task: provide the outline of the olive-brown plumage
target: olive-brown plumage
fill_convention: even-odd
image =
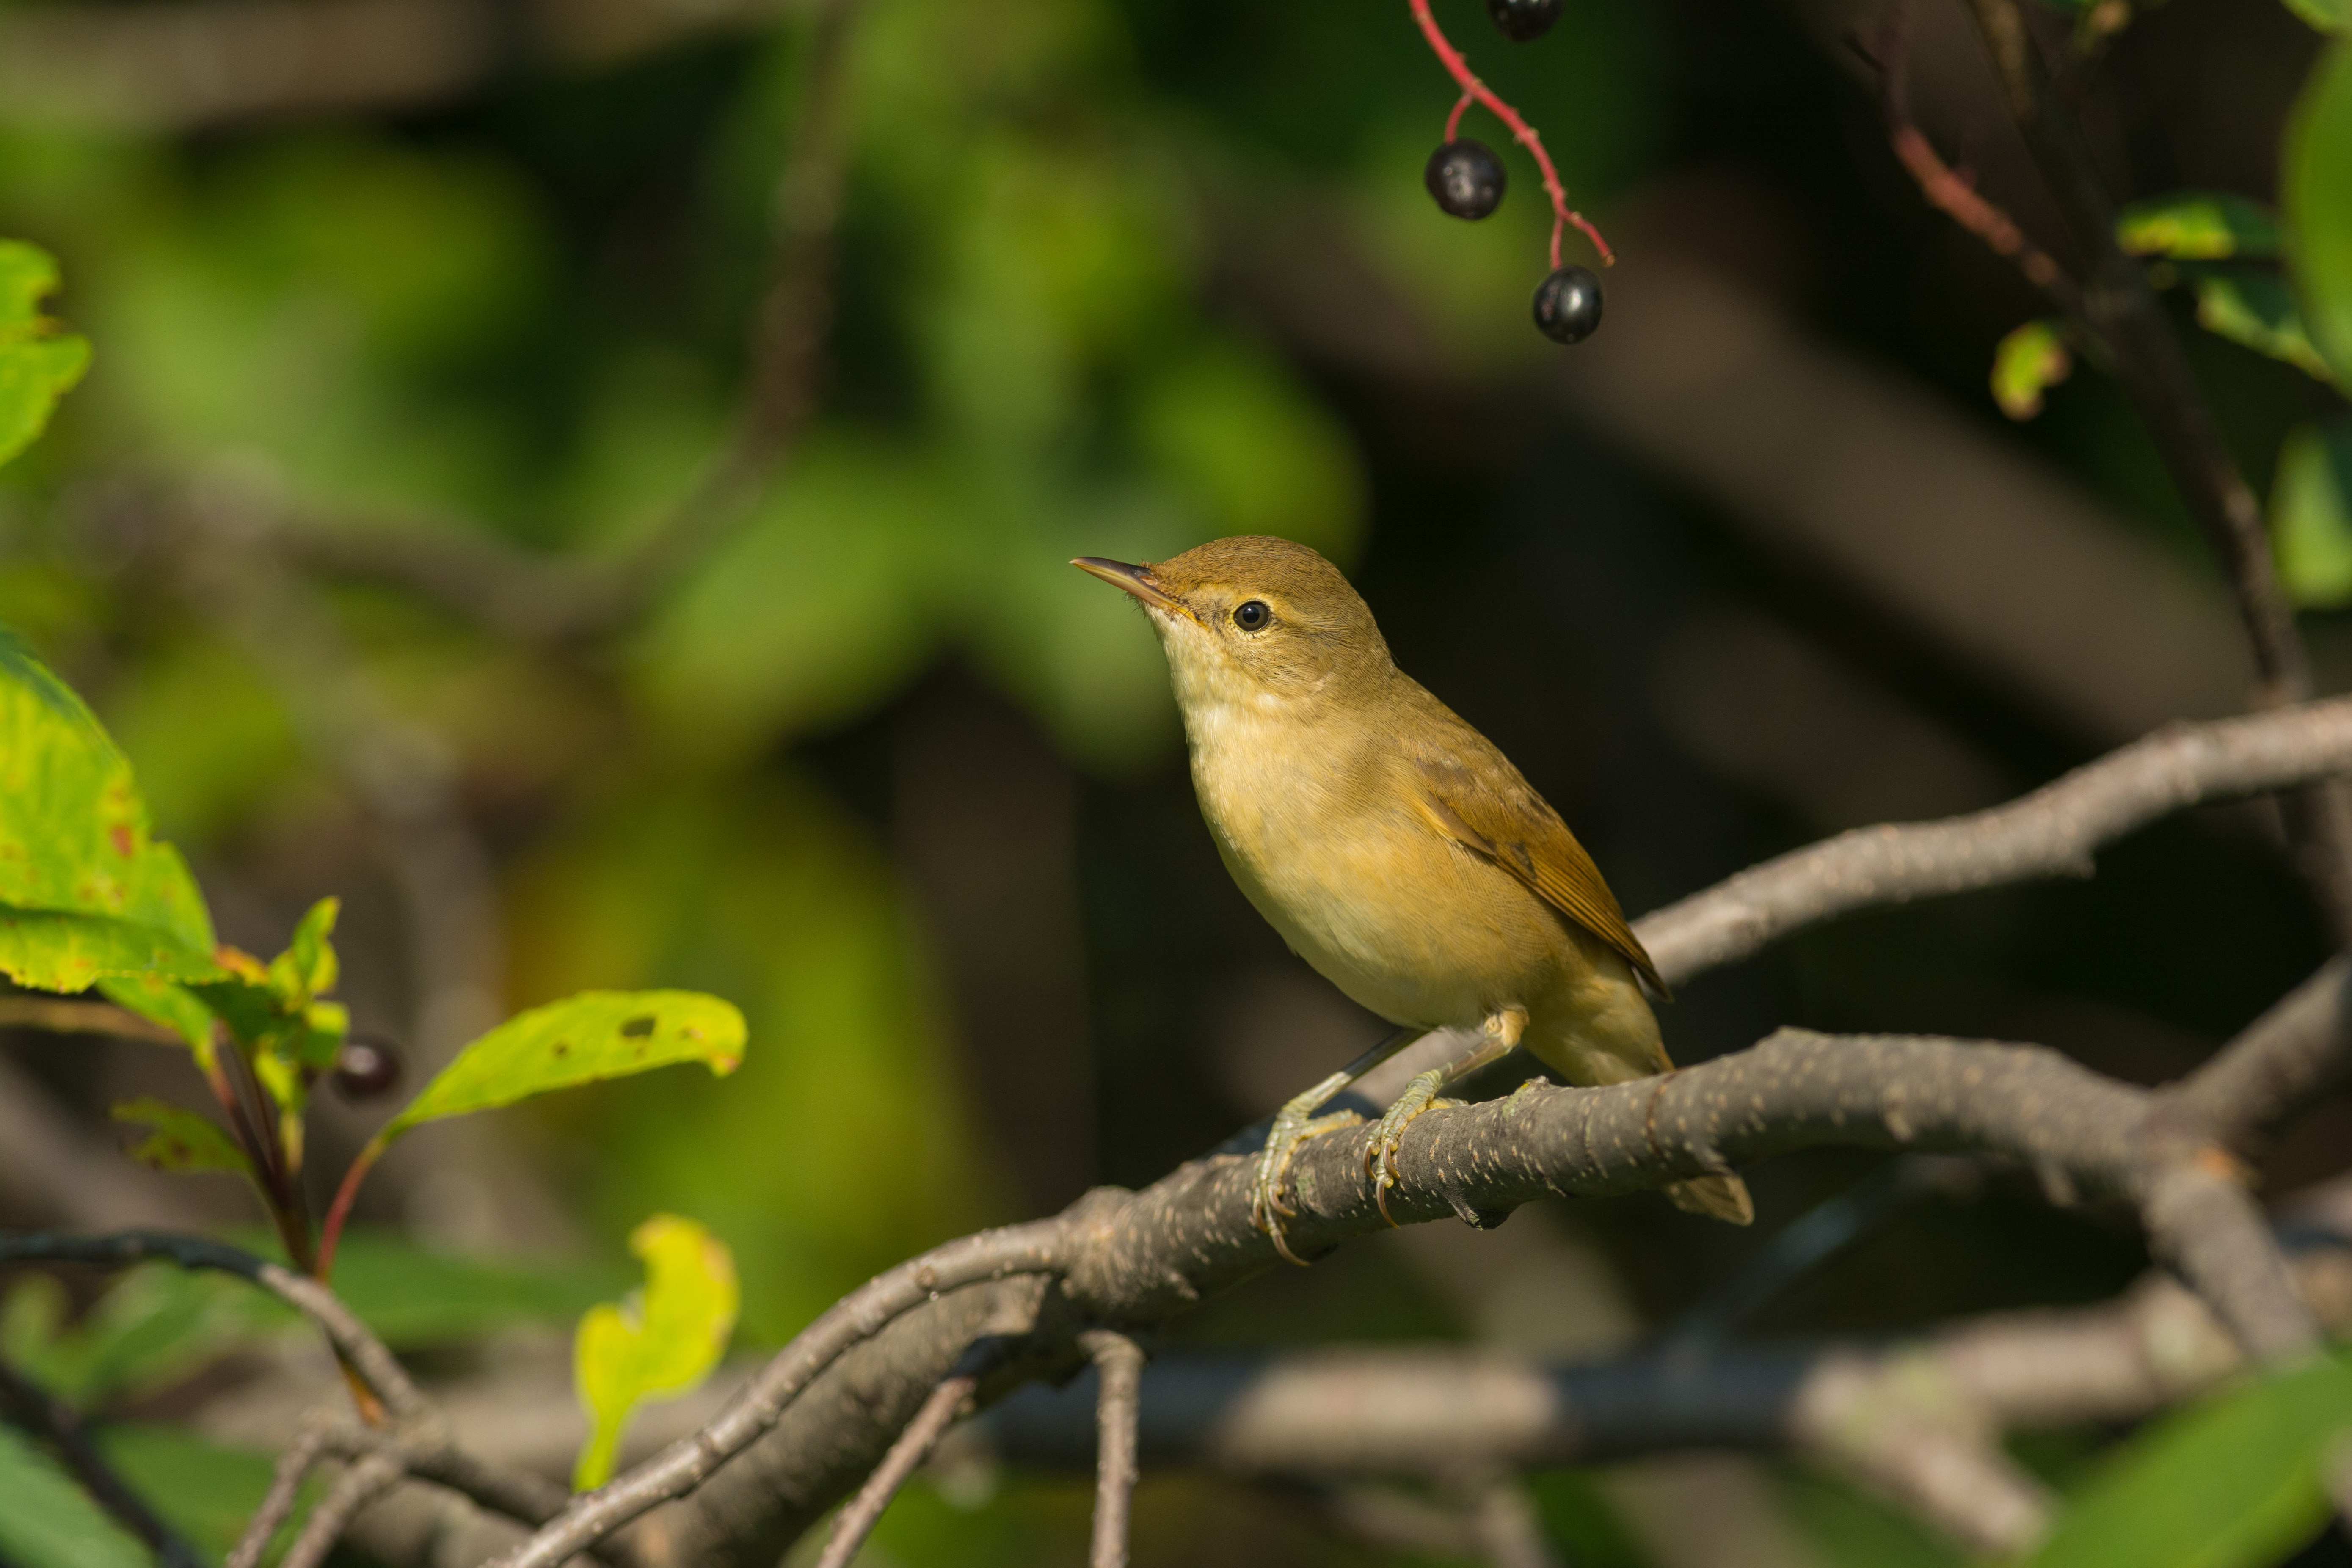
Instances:
[[[1219,539],[1156,565],[1082,560],[1075,563],[1124,588],[1144,605],[1166,650],[1186,731],[1196,792],[1221,857],[1244,894],[1307,962],[1362,1005],[1402,1026],[1483,1028],[1488,1044],[1465,1062],[1475,1066],[1518,1043],[1570,1083],[1605,1085],[1671,1068],[1642,985],[1664,986],[1596,867],[1557,813],[1490,742],[1396,667],[1367,605],[1338,570],[1309,548],[1272,537]],[[1742,1224],[1753,1214],[1738,1179],[1726,1174],[1683,1184],[1669,1193],[1680,1205]],[[1384,1198],[1396,1135],[1433,1096],[1441,1078],[1408,1091],[1375,1142]],[[1261,1200],[1278,1241],[1279,1175],[1290,1150],[1269,1147]],[[1309,1096],[1299,1097],[1276,1139],[1304,1135]]]

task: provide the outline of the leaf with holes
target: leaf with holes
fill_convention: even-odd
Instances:
[[[467,1046],[379,1136],[386,1139],[425,1121],[503,1106],[542,1093],[682,1062],[701,1061],[722,1077],[739,1067],[747,1037],[742,1014],[730,1003],[704,994],[674,990],[631,993],[591,992],[521,1014]]]
[[[2008,332],[1997,345],[1990,377],[1991,393],[2000,407],[2011,419],[2025,420],[2042,412],[2044,391],[2071,374],[2072,359],[2056,323],[2047,319],[2029,321]]]
[[[582,1490],[603,1485],[612,1475],[620,1439],[635,1407],[646,1399],[675,1396],[697,1387],[717,1364],[732,1332],[740,1300],[734,1262],[726,1246],[692,1220],[656,1215],[636,1228],[629,1245],[646,1264],[646,1287],[618,1306],[601,1303],[583,1315],[575,1340],[575,1387],[593,1428],[576,1464],[573,1486]]]
[[[2131,205],[2119,216],[2116,226],[2117,242],[2126,253],[2180,260],[2217,260],[2238,257],[2265,258],[2277,256],[2281,242],[2276,219],[2267,208],[2245,198],[2224,194],[2185,193]]]
[[[142,1097],[113,1105],[110,1113],[115,1121],[146,1124],[155,1131],[131,1150],[131,1158],[156,1170],[181,1173],[219,1172],[253,1177],[252,1162],[218,1124],[201,1115],[155,1097]]]
[[[81,377],[89,359],[88,341],[66,332],[37,309],[40,301],[58,287],[58,272],[53,258],[35,247],[13,240],[0,240],[0,465],[11,459],[41,433],[58,400]]]

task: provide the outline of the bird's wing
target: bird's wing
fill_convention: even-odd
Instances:
[[[1413,748],[1411,758],[1417,773],[1424,817],[1442,834],[1499,868],[1616,952],[1662,996],[1670,994],[1651,957],[1631,928],[1596,865],[1557,813],[1484,738],[1456,719],[1438,745]]]

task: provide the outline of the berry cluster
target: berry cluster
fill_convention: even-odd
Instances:
[[[1569,345],[1583,340],[1598,327],[1602,311],[1599,277],[1584,267],[1563,263],[1560,253],[1563,227],[1572,224],[1591,240],[1604,266],[1614,258],[1597,229],[1569,206],[1558,174],[1534,129],[1471,72],[1464,57],[1446,40],[1434,21],[1428,0],[1408,0],[1428,44],[1463,91],[1446,123],[1444,139],[1424,166],[1424,184],[1442,212],[1468,220],[1483,219],[1498,208],[1507,186],[1505,168],[1496,154],[1483,142],[1458,135],[1461,117],[1474,101],[1495,114],[1536,160],[1555,215],[1550,247],[1551,271],[1539,286],[1532,301],[1535,324],[1551,341]],[[1530,42],[1549,31],[1559,18],[1563,0],[1486,0],[1487,12],[1498,30],[1514,42]]]

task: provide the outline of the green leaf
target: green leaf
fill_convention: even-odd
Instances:
[[[58,398],[77,382],[86,368],[90,353],[86,339],[62,332],[57,323],[40,313],[37,303],[58,286],[57,264],[44,251],[18,241],[0,240],[0,464],[5,464],[39,435]]]
[[[2336,368],[2341,384],[2352,384],[2352,38],[2336,42],[2322,55],[2290,120],[2282,174],[2282,202],[2294,276],[2315,342]]]
[[[569,1322],[614,1287],[610,1272],[558,1263],[495,1262],[431,1251],[393,1231],[370,1230],[346,1233],[338,1245],[334,1278],[335,1290],[386,1343],[399,1350],[447,1346],[521,1323]]]
[[[542,1093],[681,1062],[700,1060],[721,1077],[740,1065],[747,1034],[740,1012],[724,1000],[691,992],[650,991],[631,993],[590,992],[523,1013],[470,1044],[377,1136],[380,1142],[425,1121],[500,1107]]]
[[[656,1215],[636,1228],[629,1245],[646,1264],[646,1287],[622,1305],[600,1304],[583,1316],[575,1340],[575,1387],[593,1426],[575,1468],[573,1488],[583,1490],[603,1485],[612,1475],[620,1440],[635,1405],[649,1398],[674,1396],[698,1386],[717,1364],[732,1332],[740,1300],[734,1262],[726,1246],[692,1220]]]
[[[9,1358],[73,1405],[85,1406],[160,1392],[240,1346],[282,1331],[300,1331],[300,1321],[290,1310],[245,1281],[221,1275],[193,1273],[159,1263],[128,1271],[87,1313],[67,1324],[70,1302],[53,1277],[26,1275],[0,1303],[0,1347]]]
[[[2265,273],[2220,269],[2198,272],[2195,279],[2200,324],[2216,334],[2294,366],[2323,381],[2333,381],[2335,373],[2307,334],[2294,298],[2282,279]]]
[[[308,910],[295,931],[287,951],[271,963],[268,973],[271,985],[282,995],[303,1004],[333,989],[339,974],[338,958],[329,940],[339,912],[340,900],[330,896],[320,900]]]
[[[2081,1493],[2032,1562],[2032,1568],[2263,1568],[2280,1561],[2321,1527],[2329,1511],[2319,1468],[2335,1439],[2352,1428],[2352,1362],[2332,1359],[2243,1388],[2175,1415],[2132,1441]]]
[[[175,1173],[222,1172],[251,1177],[255,1174],[250,1160],[218,1124],[200,1114],[153,1097],[142,1097],[114,1105],[110,1112],[115,1121],[147,1123],[156,1131],[131,1150],[131,1158],[156,1170]]]
[[[0,1426],[0,1558],[15,1568],[147,1568],[152,1559],[143,1546],[117,1525],[49,1458],[13,1427]]]
[[[2283,0],[2288,9],[2316,30],[2327,33],[2342,33],[2352,27],[2352,0]]]
[[[2267,258],[2278,255],[2280,238],[2276,220],[2266,207],[2245,198],[2226,194],[2183,193],[2131,205],[2118,216],[2117,241],[2126,253],[2183,260],[2215,260],[2239,257]]]
[[[107,978],[139,975],[175,981],[199,980],[216,972],[207,958],[181,943],[172,933],[144,925],[100,916],[0,908],[0,973],[29,988],[65,993],[80,992]]]
[[[1991,394],[2006,416],[2017,420],[2030,419],[2042,410],[2045,389],[2065,379],[2072,371],[2071,356],[2055,321],[2045,319],[2027,322],[2006,333],[1996,348],[1990,376]]]
[[[2339,420],[2327,426],[2302,426],[2290,434],[2283,448],[2272,491],[2270,524],[2282,583],[2296,605],[2336,608],[2352,603],[2352,420]]]
[[[175,974],[212,953],[214,934],[201,896],[176,850],[151,838],[147,810],[135,787],[129,764],[80,701],[11,638],[0,643],[0,903],[16,910],[98,916],[152,930],[183,952],[167,969]]]

